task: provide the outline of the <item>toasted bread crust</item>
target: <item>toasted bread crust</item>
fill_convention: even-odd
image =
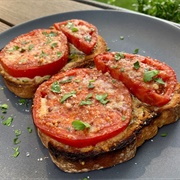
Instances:
[[[38,129],[38,133],[41,140],[44,145],[48,149],[53,162],[61,169],[66,172],[72,173],[77,172],[85,172],[109,167],[129,160],[135,156],[137,148],[142,145],[145,141],[154,137],[157,133],[159,128],[165,125],[176,122],[180,116],[180,84],[178,84],[175,91],[174,95],[169,103],[161,108],[159,108],[148,106],[140,102],[140,101],[133,97],[133,116],[130,124],[126,130],[121,134],[106,141],[98,143],[97,145],[84,148],[75,148],[67,146],[57,141],[46,135]]]
[[[22,98],[32,98],[35,92],[39,85],[39,83],[32,82],[32,83],[25,84],[21,84],[11,81],[7,78],[4,78],[4,82],[8,89],[12,92],[18,96]]]
[[[35,92],[37,88],[43,81],[48,80],[50,76],[39,77],[35,77],[34,79],[25,78],[26,79],[24,82],[24,78],[18,78],[14,78],[11,76],[6,72],[5,71],[1,65],[0,66],[0,73],[2,76],[4,80],[5,84],[11,92],[12,92],[16,95],[22,98],[33,98]],[[81,54],[76,56],[76,60],[74,57],[62,70],[64,71],[75,67],[90,66],[90,63],[91,65],[93,61],[93,57],[98,54],[101,53],[105,52],[107,49],[105,40],[100,36],[98,38],[98,42],[96,48],[95,48],[93,53],[89,55]]]
[[[37,88],[43,81],[48,80],[50,76],[38,77],[33,78],[35,79],[23,78],[15,78],[9,75],[3,68],[0,63],[0,74],[2,75],[4,82],[8,89],[16,95],[22,98],[31,98],[33,97],[35,92]]]

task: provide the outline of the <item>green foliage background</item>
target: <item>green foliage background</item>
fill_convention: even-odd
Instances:
[[[143,13],[153,16],[154,16],[171,21],[178,23],[180,23],[180,0],[95,0],[101,2],[125,8]]]

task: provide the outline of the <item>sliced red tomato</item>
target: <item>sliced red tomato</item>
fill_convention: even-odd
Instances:
[[[67,21],[55,23],[54,26],[57,30],[61,30],[67,37],[69,42],[71,43],[78,49],[86,54],[91,54],[93,50],[96,45],[98,37],[98,33],[97,28],[93,25],[85,21],[77,19],[73,19]]]
[[[162,106],[169,102],[173,94],[175,87],[177,83],[176,75],[173,69],[166,64],[155,59],[138,55],[125,53],[115,52],[110,52],[98,55],[94,59],[94,61],[98,70],[102,70],[102,72],[110,72],[111,76],[116,79],[122,81],[125,85],[131,92],[133,94],[141,101],[154,106]]]
[[[52,75],[56,73],[67,63],[68,57],[68,50],[67,39],[65,35],[61,32],[56,30],[44,29],[37,29],[24,34],[20,35],[10,42],[4,48],[0,53],[0,62],[7,73],[14,77],[23,77],[34,78],[35,76],[39,76]]]
[[[49,80],[40,85],[35,94],[35,97],[33,103],[33,117],[35,125],[44,133],[58,141],[65,144],[76,147],[84,147],[97,144],[97,143],[108,139],[115,136],[123,131],[129,124],[131,117],[132,110],[131,105],[132,105],[130,93],[126,87],[119,81],[114,82],[110,75],[105,75],[96,70],[90,69],[85,69],[75,69],[62,73],[62,72],[54,76]]]

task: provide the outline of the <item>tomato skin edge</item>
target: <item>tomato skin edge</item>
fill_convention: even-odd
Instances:
[[[40,76],[42,77],[46,75],[54,75],[56,73],[65,66],[68,60],[68,59],[67,55],[63,55],[65,56],[60,59],[51,63],[39,66],[33,67],[24,67],[20,69],[21,68],[15,68],[11,66],[12,67],[6,66],[6,65],[2,63],[2,65],[6,72],[10,75],[17,78],[20,77],[25,77],[32,78],[32,79],[36,76]]]
[[[106,135],[92,138],[88,139],[78,139],[74,140],[67,138],[67,139],[63,137],[58,137],[50,133],[49,132],[48,130],[46,131],[38,127],[40,130],[42,132],[48,136],[59,142],[64,144],[67,145],[77,148],[81,148],[89,146],[94,146],[100,142],[108,140],[108,139],[112,138],[117,135],[124,131],[127,127],[127,126],[122,127],[124,128],[119,128],[119,129],[113,132]]]

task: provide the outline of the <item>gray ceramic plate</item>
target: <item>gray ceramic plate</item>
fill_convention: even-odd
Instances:
[[[132,160],[114,167],[102,170],[85,173],[75,174],[67,174],[58,169],[51,161],[49,157],[48,152],[43,146],[37,136],[31,115],[31,100],[27,100],[27,105],[19,103],[21,99],[13,95],[5,86],[0,77],[0,104],[6,103],[10,106],[6,114],[1,114],[1,121],[4,116],[6,120],[10,115],[14,119],[11,126],[8,127],[0,124],[0,178],[5,178],[9,179],[14,178],[20,179],[31,178],[47,178],[72,179],[79,180],[89,176],[91,180],[98,179],[123,179],[148,178],[152,179],[159,178],[180,178],[180,139],[180,123],[178,122],[160,129],[156,137],[146,142],[143,146],[138,149],[136,156]],[[100,34],[104,37],[111,51],[125,51],[133,54],[135,49],[139,48],[139,54],[151,56],[167,63],[174,68],[177,74],[178,80],[180,80],[180,29],[174,26],[157,19],[141,15],[126,13],[115,11],[80,11],[54,15],[42,18],[25,23],[15,27],[5,32],[0,35],[0,48],[2,48],[12,39],[16,36],[36,28],[47,28],[55,22],[76,18],[84,19],[97,26]],[[19,137],[21,141],[18,145],[14,145],[13,141],[15,137],[15,129],[23,131]],[[17,158],[12,157],[13,149],[19,146],[20,154]],[[27,126],[33,129],[32,133],[28,133]],[[167,137],[161,137],[161,133],[167,133]],[[120,40],[120,36],[124,36],[124,40]]]

